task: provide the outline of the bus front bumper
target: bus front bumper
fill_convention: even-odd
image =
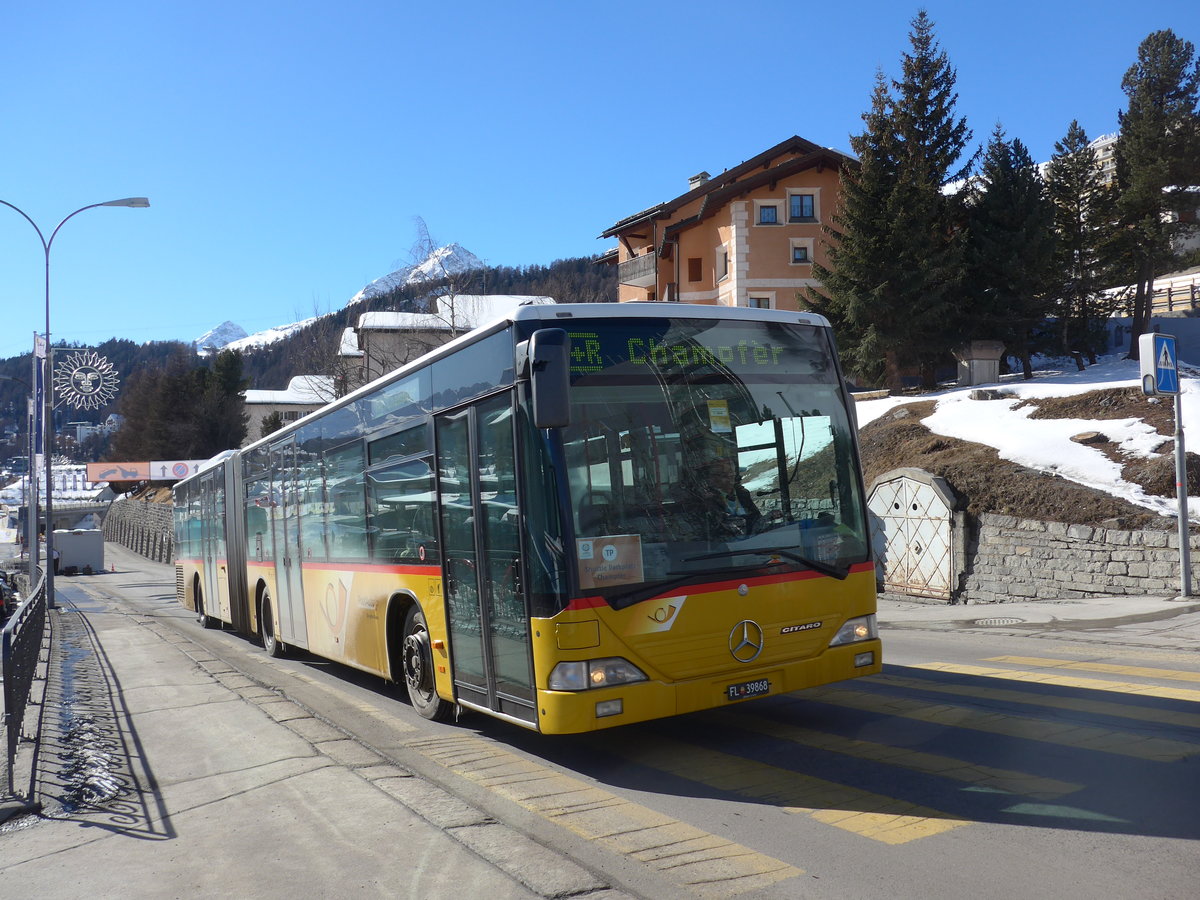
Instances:
[[[730,705],[754,697],[771,696],[878,673],[882,667],[881,642],[876,639],[830,648],[817,657],[769,667],[729,670],[716,677],[705,677],[672,683],[645,681],[601,689],[573,692],[538,689],[539,731],[548,734],[579,733]]]

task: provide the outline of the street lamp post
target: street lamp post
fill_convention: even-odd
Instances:
[[[45,509],[46,554],[45,559],[47,606],[53,609],[55,605],[54,581],[53,512],[53,469],[52,464],[54,431],[53,422],[53,391],[50,366],[51,353],[50,348],[51,333],[50,324],[50,255],[53,242],[59,231],[66,222],[78,214],[97,207],[115,207],[146,208],[150,205],[147,197],[133,197],[86,205],[72,212],[62,219],[47,238],[33,219],[21,209],[9,202],[0,199],[1,204],[14,210],[29,222],[36,232],[43,246],[45,262],[45,334],[46,358],[43,364],[43,389],[45,393],[45,404],[43,413],[46,498]],[[36,540],[36,535],[32,535],[30,540]]]

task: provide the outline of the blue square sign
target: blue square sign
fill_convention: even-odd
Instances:
[[[1180,386],[1176,337],[1172,335],[1150,333],[1139,336],[1139,354],[1143,388],[1145,394],[1176,394],[1180,392]]]

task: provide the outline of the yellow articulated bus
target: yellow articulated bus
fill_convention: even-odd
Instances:
[[[404,683],[413,706],[426,718],[445,718],[457,705],[547,733],[575,733],[695,711],[874,673],[882,664],[875,617],[876,598],[854,416],[827,321],[816,315],[778,311],[659,303],[530,305],[452,342],[239,451],[222,454],[175,489],[178,599],[208,626],[228,625],[259,638],[271,655],[293,647]]]

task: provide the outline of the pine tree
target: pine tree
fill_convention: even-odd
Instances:
[[[1139,45],[1137,62],[1127,70],[1121,85],[1128,98],[1128,109],[1119,114],[1120,129],[1116,147],[1119,221],[1131,240],[1133,258],[1128,276],[1135,289],[1131,310],[1132,324],[1130,356],[1137,358],[1139,336],[1149,328],[1154,278],[1172,256],[1172,240],[1183,228],[1177,214],[1196,203],[1189,189],[1200,183],[1200,117],[1196,111],[1200,94],[1200,65],[1191,42],[1182,40],[1169,29],[1152,33]]]
[[[1057,314],[1061,349],[1067,353],[1086,355],[1093,365],[1104,336],[1104,322],[1112,311],[1112,302],[1101,292],[1107,282],[1106,273],[1110,266],[1114,215],[1113,194],[1103,183],[1096,155],[1084,130],[1077,121],[1072,121],[1064,138],[1055,144],[1055,153],[1046,169],[1046,188],[1054,209],[1055,253],[1051,292],[1058,298]]]
[[[249,384],[243,377],[243,365],[240,351],[222,350],[213,360],[211,369],[197,369],[198,395],[197,435],[194,451],[198,458],[207,458],[223,451],[239,447],[246,438],[248,417],[245,410],[244,391]]]
[[[851,371],[870,379],[882,371],[889,386],[898,387],[901,367],[920,365],[925,384],[932,384],[934,363],[941,361],[960,338],[951,328],[961,304],[964,254],[960,202],[942,190],[949,183],[964,178],[972,163],[970,159],[956,169],[971,134],[964,119],[954,117],[956,73],[933,37],[933,23],[922,10],[912,22],[911,52],[902,57],[902,79],[888,84],[881,74],[877,79],[870,110],[864,114],[865,131],[850,140],[860,162],[859,170],[845,172],[842,199],[827,234],[831,266],[814,271],[825,287],[822,293],[810,292],[809,301],[843,328]]]
[[[972,296],[970,321],[966,334],[970,339],[1002,339],[1010,353],[1021,359],[1025,378],[1032,378],[1030,339],[1034,328],[1051,315],[1053,304],[1048,291],[1054,258],[1053,211],[1032,158],[1020,139],[1006,140],[1003,129],[997,125],[984,155],[979,176],[969,193],[967,271],[967,284]]]

